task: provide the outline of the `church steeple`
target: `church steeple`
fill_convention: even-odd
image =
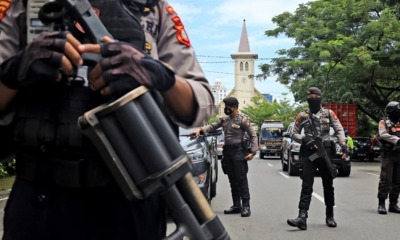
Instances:
[[[245,18],[243,21],[242,31],[239,45],[239,49],[238,52],[250,52],[250,47],[248,39],[247,31],[245,22]]]
[[[231,54],[231,58],[235,61],[235,86],[233,96],[239,100],[239,108],[241,109],[247,106],[252,104],[251,101],[255,95],[254,78],[254,65],[255,65],[254,61],[258,58],[258,54],[250,52],[250,45],[249,43],[245,20],[243,20],[242,30],[240,40],[238,52]]]

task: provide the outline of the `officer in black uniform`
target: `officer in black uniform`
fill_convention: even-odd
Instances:
[[[306,222],[307,218],[313,190],[314,177],[318,168],[321,175],[324,192],[324,196],[326,208],[326,223],[328,227],[336,227],[337,225],[333,213],[333,208],[335,204],[334,199],[333,177],[323,158],[319,157],[311,160],[310,156],[314,154],[317,148],[314,141],[316,136],[321,138],[325,149],[331,161],[333,154],[335,145],[330,139],[330,127],[333,127],[335,134],[339,139],[343,152],[348,152],[343,128],[339,120],[334,112],[321,106],[322,94],[320,88],[312,87],[307,90],[307,100],[310,110],[301,112],[297,115],[292,137],[295,141],[301,143],[300,156],[303,163],[303,170],[301,175],[302,183],[302,187],[299,204],[299,214],[297,218],[293,219],[288,219],[287,222],[290,226],[297,227],[302,230],[306,230],[308,226]],[[318,132],[314,133],[313,128],[311,124],[313,124]],[[300,134],[304,127],[304,137]],[[342,156],[346,159],[346,153]]]
[[[220,118],[215,122],[199,129],[193,132],[194,135],[198,135],[202,131],[204,132],[213,131],[221,127],[223,128],[225,141],[224,140],[223,154],[223,158],[221,161],[222,168],[225,174],[227,174],[229,179],[231,190],[233,205],[230,209],[224,211],[225,214],[230,214],[241,213],[241,217],[248,217],[251,215],[250,206],[250,196],[247,177],[248,167],[248,161],[253,159],[258,148],[258,144],[256,134],[248,119],[238,112],[239,101],[233,97],[228,97],[223,100],[225,104],[224,113],[225,111],[226,116]],[[249,149],[244,140],[245,133],[247,133],[250,143]]]
[[[400,213],[400,209],[397,204],[400,190],[400,103],[396,101],[392,101],[387,104],[385,111],[387,116],[380,120],[378,125],[379,135],[379,140],[382,145],[383,150],[382,157],[380,178],[378,188],[378,196],[379,202],[377,210],[379,214],[387,214],[385,202],[389,195],[389,212]]]
[[[27,23],[29,0],[13,0],[0,9],[0,116],[11,108],[15,113],[15,128],[13,136],[16,143],[16,179],[5,209],[3,239],[20,240],[32,239],[53,240],[83,240],[92,239],[101,240],[162,239],[166,234],[166,208],[159,195],[154,194],[143,200],[134,202],[127,199],[105,165],[103,160],[91,141],[80,130],[77,123],[78,117],[112,98],[119,97],[139,86],[143,85],[149,88],[161,106],[174,131],[178,131],[177,124],[184,126],[198,126],[211,116],[214,104],[209,85],[200,67],[179,16],[166,0],[90,0],[93,8],[106,28],[118,42],[105,37],[102,44],[89,44],[79,24],[73,24],[68,27],[69,32],[47,31],[37,36],[30,43],[27,34],[36,33],[27,30]],[[88,75],[85,71],[82,53],[97,53],[102,56],[97,63],[90,66]],[[57,1],[43,1],[52,4]]]

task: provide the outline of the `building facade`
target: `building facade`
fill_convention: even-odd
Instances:
[[[214,97],[216,107],[227,95],[229,93],[227,92],[227,88],[224,86],[222,84],[220,79],[216,79],[214,85],[211,85],[211,90]]]

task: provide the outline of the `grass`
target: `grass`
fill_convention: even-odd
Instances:
[[[0,178],[0,190],[6,190],[11,189],[12,186],[14,182],[15,178],[15,176],[6,176],[8,177]]]

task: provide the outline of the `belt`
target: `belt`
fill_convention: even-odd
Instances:
[[[230,144],[228,145],[226,144],[222,147],[225,149],[232,149],[243,148],[243,147],[242,143],[238,143],[234,144]]]
[[[110,185],[113,181],[111,174],[106,167],[102,159],[98,158],[93,159],[89,158],[68,158],[70,159],[49,156],[44,154],[36,155],[29,153],[16,152],[16,176],[20,178],[33,182],[40,182],[52,184],[60,186],[80,188],[97,187]]]

